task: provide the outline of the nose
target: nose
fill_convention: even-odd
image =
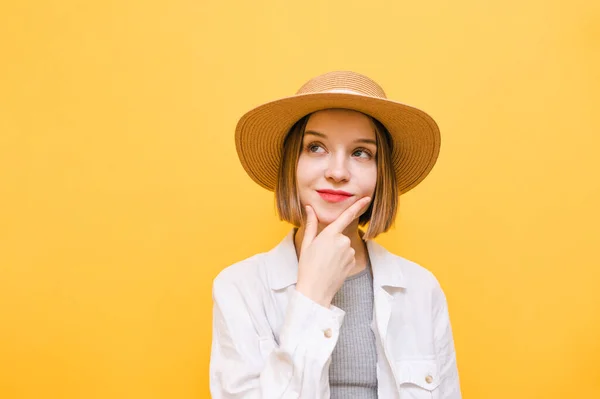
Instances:
[[[329,180],[336,182],[341,182],[349,180],[350,174],[348,168],[346,164],[346,158],[340,155],[332,156],[330,157],[327,168],[325,172],[325,177]]]

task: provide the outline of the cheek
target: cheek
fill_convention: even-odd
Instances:
[[[377,181],[377,171],[376,165],[372,166],[361,171],[360,185],[362,192],[366,195],[370,195],[370,197],[374,193]]]
[[[301,155],[299,159],[296,172],[296,176],[299,188],[301,189],[312,182],[317,178],[319,170],[317,162]]]

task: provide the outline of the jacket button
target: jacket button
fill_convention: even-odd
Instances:
[[[425,379],[425,381],[429,384],[431,384],[433,380],[433,377],[431,375],[427,375]]]
[[[324,336],[327,338],[331,338],[332,336],[332,331],[329,327],[328,329],[324,330]]]

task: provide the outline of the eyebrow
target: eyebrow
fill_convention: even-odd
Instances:
[[[357,143],[372,144],[372,145],[377,146],[377,142],[375,140],[371,139],[367,139],[361,138],[363,139],[358,139],[353,142]],[[308,130],[303,133],[306,135],[308,134],[323,138],[327,138],[328,137],[324,134],[316,131],[310,130]]]

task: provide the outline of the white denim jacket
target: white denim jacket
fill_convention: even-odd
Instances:
[[[213,399],[252,398],[270,399],[279,398],[326,399],[330,397],[328,370],[331,356],[343,324],[344,312],[335,306],[326,308],[312,301],[295,290],[298,262],[293,240],[293,229],[280,244],[269,252],[259,254],[226,268],[215,278],[213,286],[213,336],[210,366],[210,388]],[[436,278],[423,267],[390,253],[377,243],[368,240],[367,247],[372,266],[374,286],[374,319],[371,327],[376,337],[377,359],[378,397],[388,399],[461,399],[453,338],[445,296]]]

